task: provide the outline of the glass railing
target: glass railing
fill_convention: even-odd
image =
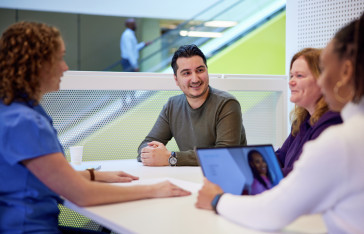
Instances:
[[[204,11],[201,12],[191,19],[181,24],[176,28],[168,31],[154,41],[152,45],[143,49],[141,53],[141,57],[140,61],[141,67],[141,71],[148,72],[161,72],[167,68],[173,54],[178,47],[185,44],[195,44],[200,47],[208,58],[212,56],[220,50],[243,36],[248,32],[257,27],[268,20],[272,17],[285,9],[286,0],[225,0],[218,2]]]

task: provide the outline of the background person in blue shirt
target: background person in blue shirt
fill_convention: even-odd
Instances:
[[[139,44],[135,35],[136,25],[135,19],[131,18],[130,18],[125,21],[125,24],[126,28],[122,35],[120,40],[121,58],[122,58],[121,62],[123,69],[124,72],[139,72],[139,66],[138,62],[139,56],[139,51],[150,44],[152,43],[150,42],[140,42]]]
[[[39,23],[19,22],[9,27],[3,34],[0,40],[0,182],[0,233],[60,233],[58,226],[58,204],[62,202],[61,196],[80,206],[86,206],[135,200],[156,197],[182,196],[190,193],[168,182],[144,186],[113,186],[102,183],[96,183],[92,181],[105,182],[129,182],[139,178],[120,171],[112,172],[103,172],[75,171],[66,159],[51,119],[39,104],[40,100],[45,93],[59,90],[61,77],[68,67],[63,58],[65,53],[65,45],[58,29]]]

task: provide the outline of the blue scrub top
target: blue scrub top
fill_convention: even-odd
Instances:
[[[23,160],[30,159],[53,153],[61,152],[64,153],[63,149],[57,137],[57,133],[52,124],[52,120],[40,105],[35,106],[31,103],[15,102],[9,105],[5,105],[0,101],[0,191],[0,233],[22,233],[26,232],[43,233],[58,233],[58,217],[59,213],[58,204],[63,202],[61,198],[47,187],[37,178],[21,163]]]

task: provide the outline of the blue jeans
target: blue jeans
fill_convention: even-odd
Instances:
[[[130,63],[128,59],[126,59],[122,58],[121,63],[121,64],[123,68],[123,72],[134,72],[134,70]]]

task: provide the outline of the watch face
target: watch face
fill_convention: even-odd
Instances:
[[[177,161],[177,158],[173,157],[170,157],[169,160],[170,165],[176,165]]]

